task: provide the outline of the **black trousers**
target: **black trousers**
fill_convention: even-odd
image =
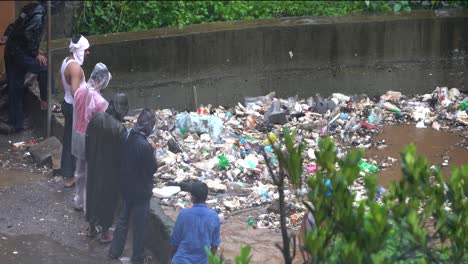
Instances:
[[[74,177],[74,173],[76,165],[76,161],[74,156],[71,153],[72,125],[73,127],[73,105],[63,101],[61,107],[62,112],[64,116],[65,121],[63,139],[63,143],[61,159],[61,172],[64,178],[69,178]]]
[[[24,81],[26,73],[29,72],[38,74],[38,78],[41,100],[47,100],[47,65],[40,65],[39,61],[34,57],[22,54],[10,54],[5,50],[5,65],[8,82],[9,108],[9,123],[17,129],[22,129],[24,126],[24,114],[23,110],[24,96]]]

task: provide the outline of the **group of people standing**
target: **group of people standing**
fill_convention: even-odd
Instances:
[[[132,262],[137,263],[145,259],[144,248],[145,224],[150,206],[153,184],[153,176],[157,170],[157,164],[154,153],[154,148],[146,138],[155,131],[156,119],[154,111],[144,109],[139,115],[135,126],[128,132],[122,123],[129,109],[128,100],[125,94],[117,93],[109,103],[100,93],[106,87],[111,79],[111,74],[103,63],[96,64],[87,83],[81,66],[89,51],[90,44],[84,36],[76,35],[70,42],[70,55],[62,61],[61,74],[65,94],[62,109],[65,119],[64,138],[61,169],[63,176],[68,178],[65,183],[65,187],[75,186],[74,207],[77,211],[84,211],[89,225],[87,236],[94,239],[99,233],[97,227],[101,227],[101,234],[99,239],[101,243],[111,243],[108,257],[119,258],[124,248],[131,216],[133,235],[133,249]],[[205,183],[197,182],[190,185],[193,204],[192,208],[182,210],[177,219],[170,242],[172,246],[172,263],[206,263],[207,259],[204,247],[208,246],[214,254],[220,244],[220,223],[218,215],[205,204],[209,190]],[[120,200],[121,209],[114,232],[109,231]]]
[[[88,53],[89,43],[84,36],[74,36],[70,44],[70,55],[62,62],[61,73],[65,95],[63,112],[65,117],[64,146],[62,156],[62,169],[64,176],[71,176],[74,170],[74,177],[65,183],[67,187],[75,184],[75,197],[74,202],[75,210],[85,210],[86,218],[89,223],[88,237],[93,238],[98,234],[96,226],[100,226],[102,230],[100,242],[105,243],[112,242],[109,252],[110,258],[118,258],[124,249],[131,214],[132,215],[133,243],[133,254],[132,258],[134,262],[144,259],[144,229],[152,195],[153,175],[158,170],[153,147],[146,138],[155,131],[156,119],[154,112],[146,109],[141,112],[134,128],[128,132],[122,124],[123,120],[129,109],[127,97],[123,94],[116,94],[108,104],[99,92],[108,85],[111,75],[104,64],[98,63],[95,67],[88,82],[84,82],[84,75],[80,65]],[[208,245],[214,254],[220,244],[220,223],[218,215],[206,206],[208,188],[206,184],[198,182],[190,186],[193,204],[191,209],[182,210],[177,219],[171,239],[173,258],[171,263],[206,263],[206,254],[203,248]],[[120,195],[122,199],[121,209],[113,236],[109,229],[113,223],[113,218]]]
[[[144,248],[145,224],[149,211],[153,185],[153,176],[157,170],[157,164],[154,152],[154,146],[146,139],[155,130],[156,120],[155,112],[148,109],[142,110],[134,127],[128,131],[123,122],[129,108],[127,96],[117,92],[109,102],[102,96],[101,91],[107,87],[112,77],[106,65],[97,62],[87,81],[82,66],[89,53],[90,43],[83,35],[75,35],[71,40],[69,46],[69,55],[64,59],[60,68],[60,74],[64,97],[61,107],[65,119],[61,165],[60,171],[65,180],[64,185],[69,188],[74,187],[75,191],[73,204],[75,211],[84,212],[89,225],[86,235],[90,238],[98,238],[101,243],[111,243],[108,253],[109,258],[119,258],[123,252],[130,223],[132,221],[133,239],[132,263],[143,263],[146,258]],[[46,21],[45,1],[38,1],[27,5],[23,8],[18,19],[9,26],[0,40],[0,45],[6,44],[5,59],[8,82],[9,107],[9,122],[16,132],[24,129],[23,97],[24,89],[23,84],[26,73],[30,72],[38,74],[41,102],[41,106],[47,105],[47,59],[39,49]],[[206,246],[215,254],[220,244],[220,221],[218,215],[206,205],[208,190],[206,183],[197,182],[190,185],[193,207],[181,211],[176,221],[170,242],[172,249],[172,264],[196,263],[207,263]],[[111,232],[117,208],[121,209],[115,224],[115,231]]]
[[[81,65],[89,54],[90,43],[83,35],[75,35],[69,44],[70,54],[63,60],[60,72],[64,91],[64,100],[61,107],[65,118],[61,169],[62,175],[67,178],[65,187],[75,187],[74,206],[75,211],[84,211],[89,227],[86,233],[89,238],[96,238],[100,232],[99,242],[104,243],[112,243],[109,252],[109,257],[118,258],[122,253],[126,239],[130,217],[133,223],[133,262],[140,262],[144,260],[144,231],[146,216],[149,211],[153,176],[158,168],[152,147],[147,138],[153,130],[156,120],[154,112],[147,109],[143,110],[139,116],[135,127],[128,132],[123,123],[124,118],[128,112],[129,108],[127,96],[121,93],[115,94],[109,102],[102,96],[101,91],[107,87],[112,77],[106,65],[97,62],[87,82]],[[122,199],[121,209],[114,234],[110,231],[116,210]]]

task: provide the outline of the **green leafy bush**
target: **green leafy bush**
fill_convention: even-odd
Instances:
[[[335,16],[367,12],[394,11],[410,11],[414,9],[425,9],[444,8],[443,2],[447,2],[448,7],[468,7],[468,1],[428,1],[429,5],[423,5],[421,1],[370,1],[365,1],[85,1],[83,10],[81,14],[78,29],[82,33],[88,35],[133,31],[172,26],[182,27],[187,25],[219,21],[224,21],[293,16]]]
[[[308,199],[313,205],[312,211],[314,215],[317,228],[307,233],[304,248],[313,255],[312,263],[468,263],[468,257],[468,198],[468,165],[453,169],[449,177],[443,177],[438,169],[431,171],[426,158],[417,156],[414,145],[407,146],[401,154],[402,164],[402,177],[400,181],[391,183],[388,192],[381,197],[381,202],[376,201],[377,186],[375,175],[366,175],[362,178],[368,198],[360,201],[355,201],[355,194],[352,190],[353,184],[359,177],[359,164],[365,152],[361,150],[350,151],[344,158],[338,159],[335,144],[330,137],[320,139],[319,149],[316,153],[316,161],[319,168],[314,176],[307,179],[309,190]],[[303,148],[302,142],[294,142],[295,132],[283,128],[284,142],[275,146],[275,152],[278,156],[280,171],[287,174],[286,178],[297,187],[297,171],[302,168],[302,163],[297,161]],[[285,257],[285,263],[292,263],[291,256],[283,246],[282,250]],[[290,245],[294,237],[282,236],[288,242],[283,245]],[[279,183],[280,175],[273,175],[274,182]]]

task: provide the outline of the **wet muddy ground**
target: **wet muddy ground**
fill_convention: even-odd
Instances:
[[[110,261],[107,257],[108,245],[100,245],[97,240],[86,239],[85,233],[87,226],[83,212],[75,212],[72,207],[73,189],[64,188],[62,179],[58,177],[52,177],[52,170],[35,166],[32,159],[24,148],[14,148],[11,143],[38,138],[28,129],[24,133],[7,136],[0,135],[0,263],[4,264],[33,263],[59,264],[66,263],[93,264],[110,263],[128,263],[128,259]],[[131,243],[127,243],[123,256],[129,256],[131,252]],[[128,241],[132,241],[130,235]]]

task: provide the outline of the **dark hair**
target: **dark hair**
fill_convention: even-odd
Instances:
[[[73,36],[72,39],[71,39],[74,44],[77,44],[82,36],[81,34],[77,34]]]
[[[156,123],[156,117],[154,112],[147,108],[144,108],[138,117],[137,120],[135,127],[137,130],[143,132],[147,137],[151,134],[153,127]]]
[[[122,122],[126,114],[128,113],[129,107],[127,95],[123,93],[116,93],[110,101],[107,109],[106,112],[118,120]]]
[[[206,183],[200,182],[193,182],[191,186],[190,192],[192,196],[192,199],[194,203],[205,203],[208,193],[208,185],[207,187]]]

